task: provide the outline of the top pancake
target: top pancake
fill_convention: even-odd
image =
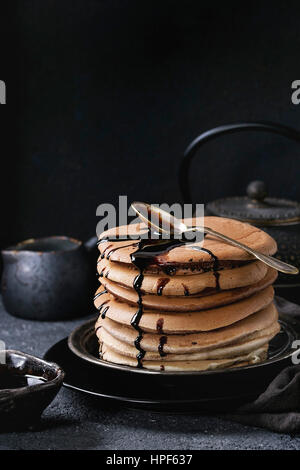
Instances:
[[[160,255],[156,259],[156,263],[161,266],[177,266],[185,268],[197,269],[197,264],[201,272],[201,263],[212,263],[211,257],[208,252],[192,249],[197,246],[202,247],[210,251],[218,258],[219,262],[238,261],[244,262],[253,259],[248,253],[241,249],[226,243],[209,235],[207,235],[202,243],[195,243],[174,248],[168,252]],[[265,232],[254,226],[236,220],[225,218],[208,216],[204,218],[204,225],[236,240],[264,254],[273,255],[277,249],[276,241]],[[137,248],[137,244],[136,240],[125,240],[116,242],[108,240],[104,241],[99,244],[99,250],[104,257],[109,257],[110,261],[117,261],[121,263],[131,264],[131,260],[130,256]],[[130,235],[137,236],[145,232],[146,228],[144,223],[130,225],[112,228],[102,233],[101,239],[123,235]],[[186,219],[185,222],[188,226],[197,225],[197,218]]]

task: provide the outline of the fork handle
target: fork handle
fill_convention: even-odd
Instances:
[[[295,275],[299,273],[298,268],[286,263],[271,256],[265,255],[227,236],[215,231],[207,226],[202,228],[197,228],[197,231],[201,231],[205,233],[209,234],[224,241],[245,251],[274,269],[281,272],[288,274],[293,274]]]

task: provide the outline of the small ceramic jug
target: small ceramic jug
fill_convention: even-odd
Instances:
[[[3,302],[8,312],[19,317],[36,320],[57,320],[68,319],[89,314],[92,310],[91,305],[92,293],[94,288],[91,264],[89,257],[89,252],[97,243],[96,236],[85,244],[80,241],[72,238],[61,236],[26,240],[2,251],[3,264],[2,285]]]

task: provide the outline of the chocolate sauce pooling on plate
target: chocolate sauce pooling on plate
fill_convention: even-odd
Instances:
[[[155,264],[161,267],[161,263],[158,258],[172,249],[183,245],[187,245],[193,242],[183,234],[183,239],[171,239],[167,240],[161,239],[140,239],[137,243],[126,246],[137,246],[137,250],[130,255],[132,262],[140,273],[134,278],[133,287],[138,296],[138,309],[131,319],[131,326],[136,330],[138,334],[134,342],[137,352],[137,367],[143,367],[143,359],[146,353],[141,344],[143,337],[143,331],[139,326],[143,313],[143,297],[142,286],[144,278],[144,271],[150,265]],[[207,252],[213,260],[213,270],[216,281],[216,289],[219,289],[219,272],[218,274],[219,263],[217,257],[210,251],[202,247],[194,246],[193,249]],[[167,336],[161,336],[158,349],[159,353],[162,357],[166,355],[163,348],[167,341]],[[158,283],[157,294],[161,295],[164,287],[170,279],[161,278]],[[99,240],[98,244],[104,242],[113,241],[113,242],[126,240],[126,238],[113,238],[110,237]],[[176,268],[170,267],[165,267],[163,271],[170,275],[176,273]],[[157,331],[162,332],[163,321],[158,320],[157,325]],[[101,259],[105,254],[112,245],[108,245],[102,254]],[[117,250],[114,248],[106,256],[110,256],[111,252]],[[188,290],[185,290],[185,295],[189,295]],[[104,317],[108,307],[103,311]],[[117,249],[126,248],[123,245]],[[164,370],[163,365],[160,370]]]

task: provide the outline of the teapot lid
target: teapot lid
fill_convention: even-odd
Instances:
[[[241,197],[231,197],[219,199],[209,203],[206,206],[209,212],[214,215],[236,219],[258,225],[283,225],[296,224],[300,222],[300,204],[294,201],[283,199],[267,197],[266,184],[262,181],[252,181],[247,187],[247,196]]]

